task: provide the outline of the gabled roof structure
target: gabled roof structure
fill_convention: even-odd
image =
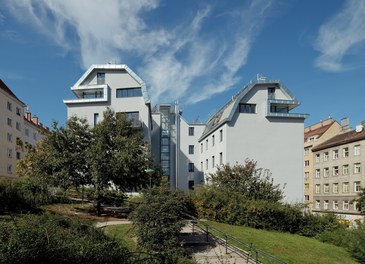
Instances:
[[[8,94],[15,99],[21,103],[24,107],[26,106],[25,103],[22,102],[11,90],[0,78],[0,89],[4,91],[4,92]]]
[[[207,136],[213,132],[222,125],[232,120],[234,114],[240,101],[256,86],[271,85],[275,86],[280,88],[283,93],[288,97],[288,100],[280,100],[285,102],[286,104],[290,105],[290,109],[294,108],[301,103],[296,99],[285,85],[278,80],[274,80],[258,79],[259,80],[252,81],[247,85],[240,90],[237,94],[233,96],[231,100],[225,105],[215,114],[211,116],[206,125],[206,128],[203,133],[199,141],[203,140]],[[308,116],[304,114],[297,114],[299,118],[304,118]]]
[[[304,141],[307,141],[308,139],[309,138],[315,136],[318,138],[320,138],[333,124],[337,121],[330,119],[332,120],[328,120],[322,121],[325,122],[323,125],[321,125],[322,122],[321,122],[306,128],[305,130],[304,137]],[[319,126],[313,129],[308,129],[311,127],[315,126],[317,125]],[[325,121],[330,121],[328,122]]]

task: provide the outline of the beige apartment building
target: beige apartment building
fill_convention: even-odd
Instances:
[[[26,106],[10,89],[0,78],[0,177],[4,176],[9,177],[17,177],[16,172],[16,161],[24,157],[25,151],[27,145],[35,145],[37,141],[43,138],[48,129],[44,127],[38,120],[38,116],[31,117],[31,114],[28,110],[24,116],[24,110]]]
[[[314,177],[313,212],[321,212],[331,211],[341,216],[342,219],[351,221],[364,217],[356,210],[356,202],[353,201],[365,186],[365,133],[364,124],[358,125],[355,130],[349,130],[345,125],[343,130],[339,134],[320,144],[312,148],[314,159],[313,170],[314,168]]]
[[[312,211],[313,205],[313,192],[314,184],[313,186],[314,172],[314,155],[311,149],[336,135],[341,131],[341,127],[339,123],[331,118],[327,119],[312,125],[305,128],[304,133],[304,198],[305,202],[308,206],[307,208]]]

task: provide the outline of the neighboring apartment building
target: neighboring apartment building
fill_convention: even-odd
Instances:
[[[314,162],[320,157],[313,155],[312,148],[322,143],[327,140],[336,135],[341,131],[341,127],[339,123],[331,118],[327,119],[312,125],[305,128],[304,133],[304,195],[305,199],[304,199],[307,204],[309,210],[312,210],[313,202],[313,195],[314,187],[313,183],[314,175]]]
[[[1,106],[0,115],[0,176],[16,177],[16,161],[24,157],[27,144],[35,146],[36,142],[43,138],[48,131],[42,124],[38,122],[38,118],[35,116],[32,120],[30,112],[26,111],[26,116],[24,116],[24,109],[26,106],[10,89],[0,78],[0,108]]]
[[[78,99],[64,101],[68,109],[68,117],[75,115],[82,117],[86,117],[91,124],[96,124],[108,105],[117,112],[136,113],[142,125],[147,141],[151,140],[151,151],[155,159],[156,164],[160,164],[165,174],[169,179],[172,186],[182,189],[186,189],[208,181],[209,173],[213,173],[218,165],[228,163],[232,164],[243,163],[246,158],[257,161],[259,167],[270,170],[275,183],[285,186],[284,193],[288,202],[303,202],[303,135],[305,114],[291,113],[293,109],[301,104],[280,81],[268,81],[262,77],[246,86],[240,91],[219,111],[205,124],[189,124],[183,117],[178,105],[163,104],[157,109],[151,110],[145,85],[143,81],[125,65],[93,65],[71,89]]]
[[[127,65],[104,64],[102,65],[92,65],[75,84],[70,88],[77,98],[63,101],[67,107],[67,119],[74,115],[87,119],[89,124],[93,126],[103,119],[103,113],[108,106],[117,113],[125,113],[130,121],[132,121],[132,126],[143,131],[145,141],[150,142],[151,120],[152,122],[151,114],[150,103],[145,84],[140,77],[135,74]]]
[[[314,201],[313,212],[321,212],[332,211],[341,216],[345,219],[351,221],[362,217],[356,209],[356,204],[352,202],[357,196],[361,189],[365,187],[365,136],[364,123],[356,127],[356,130],[350,130],[345,120],[344,131],[311,149],[315,157],[314,166]]]

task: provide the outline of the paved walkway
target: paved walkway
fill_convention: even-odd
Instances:
[[[113,220],[111,221],[96,222],[94,227],[101,228],[112,225],[128,224],[132,224],[132,222],[127,220]]]

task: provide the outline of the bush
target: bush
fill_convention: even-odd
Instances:
[[[0,223],[0,263],[86,263],[90,264],[97,263],[130,263],[130,254],[126,247],[120,245],[114,240],[106,237],[101,231],[96,229],[89,223],[58,216],[46,215],[41,216],[27,215],[11,223]]]

